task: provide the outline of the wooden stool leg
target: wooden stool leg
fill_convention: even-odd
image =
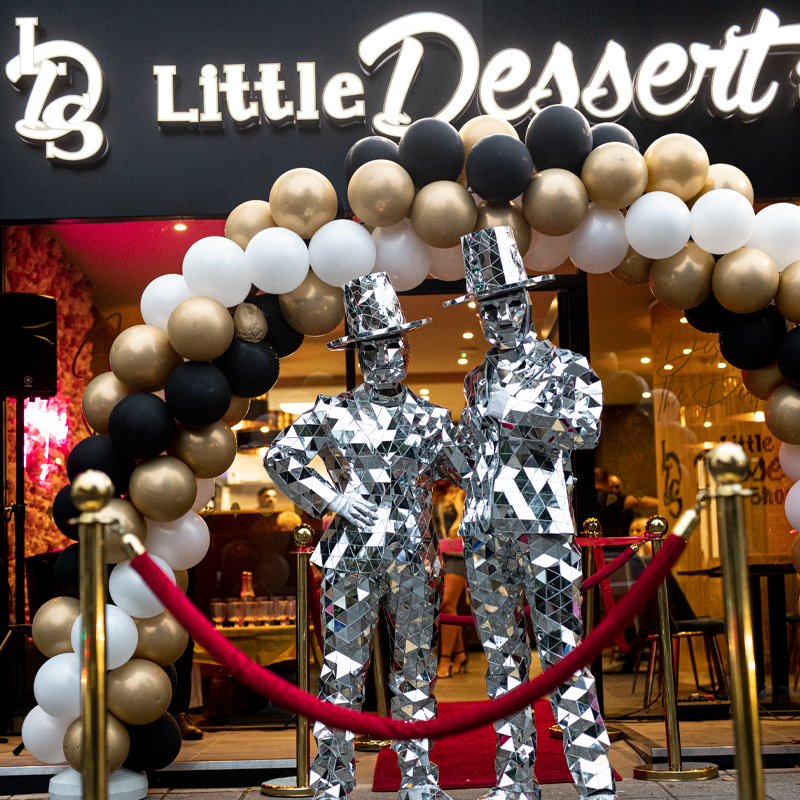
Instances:
[[[712,659],[718,675],[718,682],[717,691],[719,696],[730,697],[730,689],[728,683],[727,674],[724,667],[721,653],[716,636],[712,634],[710,635],[711,645],[711,649]]]
[[[687,642],[689,650],[690,659],[697,692],[701,692],[701,687],[699,682],[699,678],[696,661],[692,640],[692,637],[687,637]],[[713,675],[712,677],[712,686],[713,684]]]

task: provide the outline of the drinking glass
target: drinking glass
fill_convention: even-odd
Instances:
[[[241,600],[228,601],[228,618],[234,625],[243,626],[244,622],[244,605]]]
[[[227,606],[226,603],[219,599],[213,599],[210,604],[212,620],[217,627],[221,627],[225,621],[226,617]]]

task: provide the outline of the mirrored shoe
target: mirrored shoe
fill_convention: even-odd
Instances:
[[[427,784],[422,786],[407,788],[401,788],[399,794],[399,800],[453,800],[443,789],[436,785]]]

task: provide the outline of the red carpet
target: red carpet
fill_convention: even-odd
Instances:
[[[477,787],[493,787],[495,783],[495,735],[493,726],[486,725],[477,729],[433,743],[432,759],[439,767],[440,777],[439,784],[444,789],[453,789]],[[551,738],[548,730],[555,722],[549,700],[543,699],[534,704],[538,737],[537,756],[535,772],[540,784],[559,783],[572,783],[572,778],[564,757],[562,740]],[[388,747],[378,753],[372,787],[372,792],[398,792],[400,776],[395,752]],[[438,704],[438,714],[454,714],[473,704],[468,702],[453,702]]]

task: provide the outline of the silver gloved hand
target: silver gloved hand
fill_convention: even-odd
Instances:
[[[358,526],[369,527],[377,522],[377,505],[355,494],[342,495],[336,497],[329,503],[328,509],[341,516],[354,525]]]

